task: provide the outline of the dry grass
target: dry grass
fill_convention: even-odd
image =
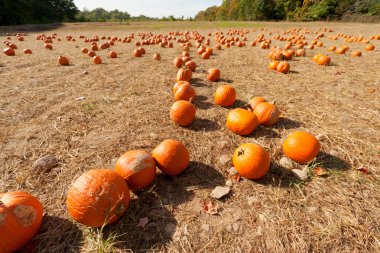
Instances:
[[[284,75],[267,70],[267,50],[249,47],[222,50],[208,60],[200,60],[193,47],[190,52],[199,66],[193,81],[198,97],[195,103],[198,108],[196,121],[188,128],[175,127],[170,121],[168,112],[173,101],[171,89],[177,71],[172,67],[172,59],[181,52],[178,48],[164,49],[157,46],[146,46],[147,55],[138,59],[132,57],[133,45],[118,43],[112,48],[120,54],[118,59],[108,59],[106,50],[99,52],[105,63],[97,67],[79,49],[85,45],[82,41],[66,42],[63,37],[68,34],[124,36],[134,32],[167,33],[171,30],[197,29],[203,33],[220,29],[227,30],[225,23],[192,23],[190,27],[187,23],[141,23],[117,26],[108,24],[82,25],[65,25],[45,33],[57,32],[63,41],[54,43],[54,51],[45,51],[42,42],[34,40],[35,33],[31,32],[24,42],[18,42],[20,49],[28,47],[35,51],[32,56],[24,56],[19,49],[15,57],[0,56],[0,191],[25,190],[37,196],[45,206],[44,222],[36,241],[39,252],[110,252],[380,252],[380,183],[378,175],[380,171],[380,74],[378,70],[380,41],[374,41],[377,51],[364,54],[362,58],[332,55],[334,65],[329,67],[316,66],[309,58],[317,52],[327,52],[328,46],[346,44],[341,40],[333,42],[324,37],[324,48],[308,51],[309,57],[297,59],[291,62],[293,73]],[[102,230],[91,230],[72,222],[65,209],[65,197],[71,182],[83,172],[95,168],[111,168],[119,155],[130,149],[144,149],[150,151],[165,138],[173,138],[184,142],[191,152],[191,165],[181,176],[175,178],[159,175],[155,184],[148,190],[134,197],[127,213],[117,223]],[[224,82],[229,82],[236,88],[241,105],[253,96],[263,96],[271,100],[275,100],[283,113],[280,122],[273,128],[260,128],[248,137],[236,136],[224,127],[227,110],[213,105],[213,91]],[[227,171],[232,165],[222,166],[218,158],[225,154],[231,156],[235,148],[243,142],[258,142],[270,152],[272,163],[270,172],[264,179],[257,181],[242,180],[233,184],[233,193],[219,203],[219,216],[210,216],[202,211],[202,202],[210,200],[209,193],[216,185],[223,185],[229,176]],[[302,183],[282,171],[276,163],[281,157],[281,140],[294,129],[305,129],[315,134],[323,134],[322,151],[317,160],[328,172],[328,177],[312,177],[310,181]],[[368,36],[379,32],[380,24],[305,23],[230,23],[230,27],[266,27],[270,30],[294,27],[309,27],[314,30],[327,26],[339,33]],[[49,172],[32,170],[33,161],[47,154],[58,157],[61,165]],[[212,84],[205,79],[205,71],[213,66],[221,69],[224,81]],[[57,66],[56,60],[59,54],[69,56],[73,65],[66,67]],[[147,216],[150,221],[145,228],[137,228],[138,220]],[[371,174],[365,175],[354,170],[360,166],[368,168]],[[151,55],[158,51],[163,59],[159,62],[152,61]],[[363,44],[351,43],[350,48],[363,50]],[[249,41],[258,35],[250,29]],[[7,27],[1,30],[20,29]],[[284,46],[275,40],[274,45]]]

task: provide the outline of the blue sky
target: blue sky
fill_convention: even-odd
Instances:
[[[214,5],[221,5],[222,0],[162,0],[116,0],[74,0],[74,2],[81,11],[85,7],[91,10],[98,7],[101,7],[107,10],[117,9],[121,11],[126,11],[134,16],[142,15],[141,14],[152,17],[159,17],[173,15],[177,17],[182,16],[188,17],[192,17],[200,11]]]

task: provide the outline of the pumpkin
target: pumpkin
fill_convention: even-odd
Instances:
[[[73,182],[68,192],[66,202],[69,215],[75,220],[80,223],[90,227],[100,227],[114,222],[125,212],[129,205],[130,199],[129,187],[123,177],[114,171],[106,169],[98,169],[88,171],[83,174]]]
[[[89,50],[86,48],[82,48],[81,51],[83,54],[87,54]]]
[[[161,59],[161,57],[159,53],[155,53],[154,55],[153,53],[153,60],[155,60],[160,61]]]
[[[146,50],[144,48],[140,47],[137,49],[140,50],[142,54],[146,54]]]
[[[116,58],[117,57],[117,53],[114,51],[110,51],[109,53],[109,57],[112,58]]]
[[[262,102],[257,105],[253,111],[257,118],[259,123],[260,124],[264,126],[270,126],[274,125],[278,121],[280,114],[278,107],[274,104],[266,102]]]
[[[174,94],[175,99],[176,101],[183,100],[191,102],[193,102],[195,98],[196,94],[195,90],[191,85],[187,84],[182,84],[184,85],[180,85]]]
[[[306,56],[306,52],[305,49],[298,49],[295,53],[296,56],[298,57],[302,57]]]
[[[247,106],[250,111],[254,111],[254,110],[258,104],[263,103],[261,102],[266,102],[265,98],[261,97],[255,97],[251,99],[249,100],[251,101],[249,101]]]
[[[274,61],[272,61],[268,66],[269,69],[273,70],[277,70],[277,67],[280,62],[276,60]]]
[[[225,107],[231,106],[235,103],[236,97],[236,92],[235,88],[230,85],[225,85],[218,87],[216,91],[214,96],[215,98],[215,104],[218,105]]]
[[[209,81],[216,82],[220,79],[221,73],[219,69],[215,68],[212,68],[208,70],[208,74],[207,78]]]
[[[277,67],[277,71],[285,74],[289,72],[290,68],[290,64],[286,61],[283,61],[279,63]]]
[[[192,71],[190,69],[184,68],[180,68],[177,74],[177,81],[186,81],[190,82],[190,81],[192,77]]]
[[[152,151],[152,155],[156,162],[158,168],[163,172],[171,176],[176,176],[183,172],[189,164],[190,158],[189,152],[183,143],[176,140],[168,139],[162,142]]]
[[[32,54],[32,51],[29,49],[25,49],[23,50],[24,54]]]
[[[191,60],[189,62],[188,60],[185,64],[185,66],[193,72],[195,72],[197,66],[195,62]]]
[[[298,163],[302,164],[306,164],[312,160],[316,157],[320,150],[320,144],[318,140],[312,135],[306,132],[302,131],[297,131],[288,135],[282,145],[283,153],[289,158]]]
[[[336,46],[330,46],[328,50],[329,51],[335,51],[336,50]]]
[[[357,57],[361,57],[362,55],[361,51],[357,50],[356,50],[352,52],[352,56]]]
[[[94,56],[93,59],[93,63],[96,64],[101,64],[102,62],[102,60],[100,56]]]
[[[183,56],[185,57],[182,57],[182,60],[184,64],[189,61],[191,60],[191,58],[187,56]]]
[[[210,54],[207,52],[203,52],[201,56],[202,59],[209,59],[210,58]]]
[[[237,134],[242,135],[248,135],[252,133],[257,127],[259,123],[257,118],[253,112],[241,108],[238,108],[231,110],[227,115],[226,125],[228,129]]]
[[[173,94],[175,94],[177,90],[178,90],[180,86],[186,84],[190,85],[190,83],[186,81],[179,81],[175,83],[173,87]]]
[[[317,63],[319,58],[324,55],[322,54],[317,54],[313,56],[312,60],[316,63]]]
[[[187,101],[183,100],[180,100],[175,102],[172,106],[170,110],[170,117],[172,121],[176,124],[180,126],[187,126],[191,124],[194,120],[196,112],[196,110],[195,106],[191,103]]]
[[[142,51],[139,49],[135,49],[133,53],[134,56],[137,57],[141,57],[142,55]]]
[[[14,252],[22,247],[36,235],[41,224],[43,213],[43,207],[38,199],[26,192],[17,191],[15,192],[9,192],[4,194],[0,194],[0,252]]]
[[[10,56],[14,56],[15,54],[15,50],[11,48],[5,48],[3,51],[5,55]]]
[[[173,63],[176,68],[178,68],[182,67],[183,61],[181,57],[178,57],[174,59]]]
[[[148,187],[154,180],[156,176],[156,165],[154,160],[152,156],[147,152],[143,150],[133,150],[127,152],[120,156],[116,162],[115,167],[115,171],[127,181],[129,187],[134,191],[142,190]]]
[[[89,57],[93,57],[96,56],[96,52],[92,51],[89,51],[88,54]]]
[[[319,57],[317,61],[317,62],[319,65],[323,65],[327,66],[330,65],[331,61],[331,58],[328,56],[323,55]]]
[[[59,64],[65,66],[69,65],[69,59],[67,57],[63,56],[59,56],[58,61]]]
[[[348,49],[342,48],[344,47],[341,47],[337,48],[335,52],[337,53],[335,54],[345,54],[347,50]]]
[[[369,44],[365,47],[365,51],[373,51],[375,48],[375,46],[371,44]]]
[[[270,164],[270,157],[268,153],[260,145],[252,143],[246,143],[239,146],[235,151],[233,155],[233,164],[238,173],[242,176],[248,179],[259,179],[265,176],[269,170]]]

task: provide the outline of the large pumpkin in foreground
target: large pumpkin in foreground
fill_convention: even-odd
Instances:
[[[130,195],[128,186],[124,178],[112,170],[100,169],[95,170],[91,170],[83,174],[77,179],[74,182],[68,192],[66,204],[71,217],[78,222],[91,227],[98,227],[115,222],[126,210],[128,208],[130,200]]]
[[[282,145],[283,151],[285,155],[294,161],[301,164],[306,164],[312,160],[316,157],[320,150],[320,144],[318,140],[312,135],[306,132],[302,131],[297,131],[288,135]]]
[[[156,165],[154,160],[152,156],[147,152],[143,150],[132,150],[127,152],[120,156],[116,163],[115,167],[115,171],[125,179],[132,190],[140,190],[144,189],[150,185],[154,180],[156,176]]]
[[[168,139],[162,142],[153,150],[152,155],[156,162],[158,168],[163,172],[171,176],[178,176],[181,172],[185,170],[188,165],[190,160],[190,156],[188,151],[184,144],[176,140]]]
[[[270,164],[270,156],[260,145],[252,143],[246,143],[239,146],[235,151],[233,157],[233,164],[236,169],[240,175],[246,178],[251,179],[259,179],[265,176],[269,170]]]
[[[22,247],[35,236],[42,222],[43,211],[43,207],[38,199],[26,192],[16,191],[18,192],[11,192],[3,194],[0,194],[0,252],[3,253],[14,252]]]

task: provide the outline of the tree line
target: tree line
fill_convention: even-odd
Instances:
[[[201,11],[195,16],[195,20],[207,21],[241,20],[249,21],[258,20],[281,20],[304,21],[335,19],[339,19],[345,15],[355,15],[380,16],[380,0],[224,0],[220,6],[212,6],[203,11]]]

